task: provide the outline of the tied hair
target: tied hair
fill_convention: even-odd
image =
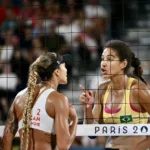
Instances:
[[[135,55],[132,51],[132,59],[131,66],[135,69],[133,71],[133,75],[135,75],[137,77],[143,82],[147,85],[147,82],[143,79],[142,74],[143,76],[143,68],[141,67],[141,63],[139,59],[136,57],[135,56]]]
[[[38,86],[36,86],[38,79],[39,76],[37,72],[31,70],[29,74],[28,83],[27,87],[28,86],[26,97],[25,106],[24,105],[23,119],[22,128],[23,126],[22,130],[21,143],[21,148],[25,149],[24,148],[26,149],[24,150],[28,150],[29,142],[30,139],[29,134],[30,123],[31,117],[31,112],[33,104],[35,97],[35,90],[37,94],[38,89],[37,91],[36,87]],[[26,141],[25,143],[24,145],[24,141]]]

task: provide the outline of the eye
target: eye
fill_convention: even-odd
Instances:
[[[109,57],[106,59],[110,61],[112,59]]]
[[[107,59],[108,61],[112,61],[114,59],[111,57],[107,57]]]

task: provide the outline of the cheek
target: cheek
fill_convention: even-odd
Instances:
[[[121,71],[121,69],[119,63],[115,62],[111,62],[109,65],[110,70],[109,68],[111,74],[114,74]]]
[[[62,69],[61,72],[60,76],[63,77],[64,77],[66,73],[65,69]]]

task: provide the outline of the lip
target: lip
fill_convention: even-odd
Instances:
[[[103,68],[101,68],[101,71],[103,75],[107,74],[107,70]]]

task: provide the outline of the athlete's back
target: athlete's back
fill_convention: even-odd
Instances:
[[[54,126],[54,118],[50,117],[47,113],[45,108],[48,97],[54,90],[52,88],[50,89],[44,89],[40,90],[39,94],[37,95],[32,109],[32,113],[30,129],[29,134],[29,149],[35,150],[39,150],[43,149],[46,150],[50,150],[55,147],[56,143],[56,138]],[[22,119],[25,102],[26,93],[27,89],[22,90],[17,96],[16,101],[15,99],[14,106],[16,111],[16,115],[18,120],[18,128],[20,136],[21,138],[22,134]],[[24,139],[24,144],[26,141],[26,136]],[[52,109],[53,111],[53,108],[49,108]],[[52,113],[51,117],[53,115]]]

